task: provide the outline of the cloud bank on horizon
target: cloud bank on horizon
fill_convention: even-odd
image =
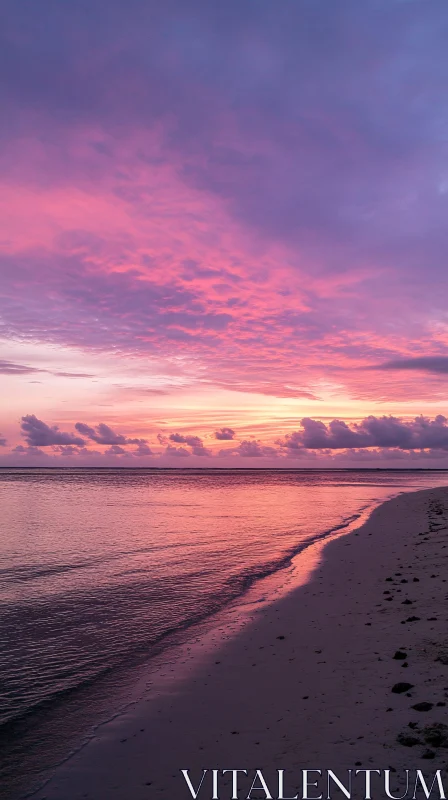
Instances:
[[[448,419],[441,414],[432,419],[421,416],[407,421],[389,415],[381,417],[370,416],[357,423],[348,424],[341,420],[335,419],[326,424],[319,420],[304,418],[300,421],[298,429],[275,441],[273,447],[255,439],[245,439],[232,430],[232,444],[225,449],[209,449],[200,436],[172,433],[167,436],[159,432],[155,451],[151,449],[147,440],[127,437],[101,422],[94,428],[80,421],[74,425],[76,431],[61,431],[57,425],[49,425],[34,415],[27,415],[22,418],[21,429],[26,445],[21,444],[12,449],[13,463],[21,464],[26,456],[36,463],[58,462],[61,456],[76,464],[103,464],[111,457],[120,457],[116,464],[130,464],[133,459],[146,456],[151,466],[167,466],[167,459],[198,457],[229,459],[236,466],[240,459],[261,459],[276,460],[278,466],[288,466],[287,460],[307,457],[312,459],[319,455],[330,456],[329,462],[340,466],[348,453],[362,461],[369,457],[375,462],[401,460],[404,452],[425,461],[435,459],[436,463],[448,452]],[[87,447],[91,441],[103,447],[99,450]],[[0,437],[0,445],[6,446],[6,440]],[[134,449],[127,449],[127,445],[137,445]],[[82,433],[83,439],[76,432]]]
[[[254,0],[218,2],[207,0],[93,0],[88,4],[4,0],[0,38],[0,96],[5,120],[0,139],[0,378],[5,387],[0,404],[2,460],[51,458],[120,460],[127,459],[232,463],[237,459],[267,460],[318,458],[389,457],[444,457],[448,339],[446,254],[448,250],[448,112],[446,107],[448,6],[445,0],[364,0]]]

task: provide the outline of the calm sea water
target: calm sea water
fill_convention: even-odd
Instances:
[[[1,778],[11,797],[17,796],[31,779],[65,754],[64,747],[72,746],[91,722],[96,701],[98,714],[107,707],[104,677],[122,674],[123,668],[150,659],[177,630],[185,629],[242,595],[254,580],[282,567],[308,543],[351,521],[366,508],[401,491],[448,484],[448,472],[325,471],[280,471],[30,470],[0,470],[0,744],[3,757]]]

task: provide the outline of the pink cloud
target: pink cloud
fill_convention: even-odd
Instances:
[[[441,98],[448,78],[443,33],[447,10],[411,3],[365,4],[325,2],[325,14],[314,4],[291,4],[286,15],[275,4],[226,2],[226,21],[216,5],[194,0],[187,12],[181,0],[166,4],[132,3],[132,12],[114,0],[99,0],[95,13],[67,3],[54,15],[48,0],[26,9],[7,0],[0,55],[5,82],[0,195],[1,337],[9,343],[39,343],[48,348],[99,356],[135,367],[134,383],[105,374],[112,386],[106,402],[143,400],[188,386],[198,397],[203,389],[251,395],[254,418],[262,396],[316,406],[299,431],[283,439],[282,453],[296,451],[307,442],[338,443],[349,451],[369,449],[376,435],[369,423],[319,422],[320,405],[336,396],[363,409],[364,418],[382,404],[415,402],[445,408],[448,331],[446,320],[447,186]],[[139,458],[152,457],[146,439],[113,432],[112,422],[64,432],[35,418],[25,430],[31,446],[81,448],[84,440],[117,449],[134,444]],[[41,379],[77,377],[88,402],[90,371],[50,368],[4,358],[0,371],[9,380],[39,373]],[[271,441],[255,444],[237,420],[231,422],[244,438],[235,447],[242,458],[278,457]],[[200,427],[176,448],[164,441],[176,459],[184,450],[193,458],[210,454]],[[149,375],[160,378],[162,366],[180,379],[156,388],[136,386]],[[233,428],[212,424],[215,440],[234,440]],[[425,434],[400,423],[400,435],[427,442]],[[143,432],[146,418],[142,404],[135,421]],[[40,21],[51,14],[51,32]],[[78,457],[77,451],[64,450],[64,457]],[[175,431],[176,417],[166,423]]]

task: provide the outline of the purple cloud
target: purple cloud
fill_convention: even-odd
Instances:
[[[58,371],[49,373],[57,377],[82,378],[91,378],[95,377],[94,375],[89,373],[73,372],[67,372]]]
[[[176,447],[172,445],[168,445],[165,450],[165,454],[169,456],[180,457],[190,457],[190,451],[183,447]]]
[[[13,138],[27,132],[31,117],[42,140],[50,127],[61,136],[76,124],[91,130],[106,130],[116,137],[166,124],[165,147],[184,156],[184,179],[225,199],[234,215],[266,238],[299,241],[311,253],[328,252],[331,267],[343,270],[343,253],[384,255],[385,246],[398,250],[404,228],[413,235],[409,247],[412,268],[423,256],[422,240],[434,224],[433,268],[442,273],[441,230],[443,199],[428,180],[443,160],[442,113],[437,102],[448,72],[444,61],[446,5],[365,0],[361,7],[353,0],[289,3],[281,11],[276,3],[227,1],[225,25],[217,5],[195,0],[186,7],[181,0],[165,4],[132,2],[131,11],[120,2],[99,0],[93,11],[69,4],[54,17],[51,32],[43,30],[36,10],[7,0],[0,64],[9,84],[2,100],[10,123],[3,136]],[[109,169],[114,145],[92,137],[96,177]],[[407,179],[411,187],[418,176],[422,187],[418,195],[399,205]],[[88,31],[81,56],[89,63],[102,65],[87,71],[80,70],[79,36]],[[74,157],[57,165],[63,179],[80,164]],[[42,0],[38,9],[44,16],[52,14],[51,0]],[[124,184],[121,192],[138,195],[140,188]],[[434,170],[424,180],[428,157]],[[404,248],[400,247],[401,269],[405,267]],[[329,236],[336,244],[333,254],[328,246]],[[89,237],[89,248],[97,246],[96,238]],[[419,85],[419,104],[412,87]],[[395,211],[393,225],[389,217],[391,205]],[[98,23],[107,14],[108,26]],[[47,65],[39,56],[48,53]],[[112,81],[114,93],[106,91]],[[101,62],[92,60],[100,52]]]
[[[123,435],[116,432],[110,427],[104,423],[99,423],[96,427],[92,427],[86,424],[77,422],[75,425],[76,430],[84,436],[93,441],[99,444],[112,446],[117,445],[137,444],[138,445],[147,443],[145,439],[128,438]]]
[[[47,454],[36,446],[32,446],[24,447],[23,445],[19,445],[12,449],[12,453],[16,453],[20,455],[36,457],[47,457]]]
[[[288,435],[277,443],[288,452],[312,450],[322,450],[326,451],[365,448],[395,448],[408,451],[421,449],[448,450],[448,431],[447,418],[438,414],[433,421],[421,415],[410,421],[405,421],[392,416],[375,417],[369,416],[357,424],[348,425],[344,421],[334,420],[328,424],[308,418],[301,419],[301,430]]]
[[[8,122],[1,132],[2,203],[8,208],[8,230],[0,238],[7,243],[1,261],[2,336],[142,358],[181,356],[187,373],[229,390],[313,398],[312,388],[330,383],[335,374],[354,397],[409,398],[403,370],[422,369],[438,376],[440,389],[446,369],[440,360],[398,359],[415,342],[415,352],[436,352],[445,313],[448,245],[444,96],[448,70],[445,56],[448,4],[388,0],[96,0],[93,4],[3,1],[0,37],[1,107]],[[369,433],[337,423],[327,432],[310,423],[306,435],[311,442],[331,439],[352,446]],[[358,367],[384,361],[390,379],[379,388]],[[2,362],[4,375],[27,375],[39,369]],[[438,377],[416,385],[415,391],[429,398]],[[131,441],[101,435],[102,443],[121,446]],[[83,373],[56,373],[64,377],[88,377]]]
[[[6,446],[7,442],[6,438],[2,437],[1,433],[0,436],[0,446]]]
[[[422,356],[413,358],[392,360],[384,363],[372,368],[372,369],[396,371],[402,370],[421,371],[438,374],[448,374],[448,356]]]
[[[0,374],[18,376],[39,373],[46,373],[58,377],[87,378],[95,377],[91,374],[85,373],[74,373],[70,372],[54,371],[32,367],[4,360],[0,360]]]
[[[202,447],[203,445],[202,439],[198,436],[184,435],[178,433],[174,433],[169,436],[170,440],[176,443],[187,444],[191,447]]]
[[[9,375],[24,375],[36,373],[41,371],[41,370],[31,367],[19,364],[4,360],[0,360],[0,374]]]
[[[155,454],[153,452],[145,440],[141,440],[137,448],[132,454],[133,455],[141,457],[146,456],[151,456]]]
[[[214,435],[216,440],[233,440],[235,436],[235,431],[228,427],[224,427],[217,431],[216,430]]]
[[[169,435],[169,440],[176,443],[185,444],[192,448],[191,453],[194,455],[202,457],[207,457],[211,455],[211,452],[205,447],[201,438],[193,435],[184,435],[177,433]],[[182,451],[184,448],[180,448]]]
[[[82,454],[86,454],[88,452],[85,448],[81,448],[75,447],[71,445],[60,445],[53,448],[54,452],[56,452],[60,455],[65,456],[78,456]]]
[[[199,446],[194,446],[192,449],[192,455],[195,455],[201,457],[210,457],[212,456],[212,452],[202,444]]]
[[[53,445],[78,445],[82,446],[85,444],[84,440],[72,433],[61,432],[57,426],[49,426],[34,415],[27,415],[22,417],[21,428],[26,440],[31,447],[45,447]]]
[[[105,452],[105,455],[113,455],[111,456],[120,455],[126,455],[128,454],[126,450],[125,450],[120,446],[116,444],[112,444]]]
[[[269,446],[264,446],[261,442],[254,440],[243,440],[235,451],[242,457],[258,458],[261,457],[275,457],[278,451],[276,449]]]

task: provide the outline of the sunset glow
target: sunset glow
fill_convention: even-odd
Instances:
[[[448,233],[447,113],[444,99],[448,67],[445,53],[448,6],[440,2],[282,2],[165,2],[21,3],[9,2],[0,55],[3,67],[2,104],[5,120],[0,159],[0,333],[1,337],[0,464],[223,467],[378,466],[447,466],[448,315],[446,310]]]

